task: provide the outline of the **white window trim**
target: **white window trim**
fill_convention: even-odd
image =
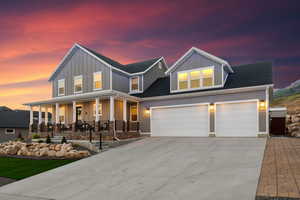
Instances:
[[[15,133],[15,129],[13,128],[6,128],[5,130],[5,134],[10,135],[16,134]],[[13,130],[13,132],[9,132],[8,134],[7,130]]]
[[[207,67],[197,68],[189,70],[179,71],[178,71],[176,75],[177,75],[177,90],[174,91],[189,91],[203,89],[207,89],[212,88],[219,87],[219,85],[214,85],[215,80],[214,75],[214,70],[215,70],[214,66],[209,66]],[[202,74],[200,74],[200,87],[196,88],[191,88],[190,83],[191,79],[190,74],[191,71],[203,70],[207,69],[211,69],[212,68],[213,70],[212,77],[212,81],[213,85],[211,86],[205,87],[201,86],[203,85],[203,81],[202,78],[203,80]],[[188,88],[186,89],[179,89],[179,81],[178,74],[180,73],[187,73],[188,75],[187,79],[188,83]]]
[[[138,120],[138,105],[132,105],[131,103],[129,111],[130,121],[133,122],[137,122]],[[137,112],[137,120],[133,121],[132,119],[132,115],[131,108],[132,106],[136,106]]]
[[[59,96],[64,96],[65,94],[65,87],[66,89],[65,84],[65,79],[59,79],[57,83],[58,95]],[[59,83],[60,82],[63,81],[64,89],[64,93],[62,94],[59,93],[59,88],[60,90]]]
[[[139,81],[140,83],[140,77],[138,76],[133,76],[135,77],[130,77],[130,93],[136,93],[140,92],[140,86]],[[132,90],[132,80],[133,78],[137,78],[138,79],[137,84],[138,82],[138,89],[136,90]]]
[[[98,72],[94,72],[93,75],[93,90],[95,91],[104,89],[103,88],[103,80],[102,71],[96,71]],[[101,88],[95,88],[95,76],[96,74],[100,74],[101,76]]]
[[[74,94],[81,93],[83,92],[83,76],[81,75],[76,75],[78,76],[74,76],[73,80],[73,84]],[[81,79],[81,91],[75,91],[75,80],[77,79]]]
[[[103,116],[103,110],[102,103],[99,102],[99,106],[98,104],[99,108],[101,108],[101,113],[99,113],[99,117]],[[94,112],[96,112],[95,108],[96,110],[96,105],[94,102],[93,107],[93,117],[96,117],[96,113]]]

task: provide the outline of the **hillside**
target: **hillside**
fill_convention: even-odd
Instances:
[[[300,93],[296,94],[293,94],[288,96],[280,97],[274,97],[274,98],[271,104],[271,107],[280,107],[282,106],[287,107],[289,115],[290,114],[300,113]]]
[[[300,94],[300,80],[298,80],[292,83],[288,86],[284,88],[280,89],[276,89],[274,92],[274,97],[276,98],[292,96],[296,94]]]

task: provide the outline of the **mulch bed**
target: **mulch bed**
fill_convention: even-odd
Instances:
[[[257,189],[256,200],[300,200],[300,138],[287,138],[283,137],[281,138],[277,137],[275,138],[268,138],[262,165],[260,177]]]

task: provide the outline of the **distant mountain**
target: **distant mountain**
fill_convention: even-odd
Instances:
[[[296,94],[300,94],[300,80],[298,80],[294,82],[290,85],[284,88],[280,89],[275,89],[274,92],[274,98],[285,97]]]

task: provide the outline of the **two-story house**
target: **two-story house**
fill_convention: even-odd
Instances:
[[[163,57],[125,65],[119,63],[79,44],[75,44],[65,56],[48,80],[52,83],[52,98],[48,100],[26,103],[32,112],[32,106],[39,106],[40,114],[44,108],[47,113],[52,107],[53,123],[58,124],[62,123],[76,131],[76,124],[80,121],[94,122],[96,129],[100,128],[102,122],[107,121],[114,131],[129,129],[134,123],[138,124],[141,132],[153,136],[189,136],[254,137],[269,134],[269,103],[273,87],[272,76],[272,63],[260,63],[237,66],[232,66],[224,60],[194,47],[187,52],[170,67],[168,67]],[[43,119],[40,115],[38,124],[47,123],[49,119]],[[31,117],[30,126],[34,123]]]

